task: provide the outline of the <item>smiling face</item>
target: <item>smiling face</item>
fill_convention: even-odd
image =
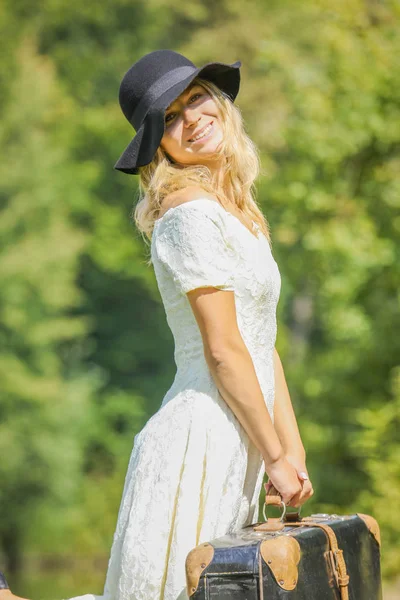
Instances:
[[[203,164],[208,165],[216,160],[215,153],[223,139],[223,135],[218,107],[210,93],[201,84],[192,84],[165,110],[165,130],[160,144],[163,150],[176,162],[184,165]]]

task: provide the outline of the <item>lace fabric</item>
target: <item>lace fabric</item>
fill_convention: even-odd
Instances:
[[[273,354],[276,337],[276,309],[280,294],[281,278],[267,239],[260,231],[255,235],[237,218],[212,199],[200,198],[169,209],[155,224],[151,246],[152,261],[168,324],[174,338],[175,378],[162,400],[159,408],[135,437],[124,486],[108,567],[103,595],[86,594],[69,600],[186,600],[185,560],[189,551],[195,546],[246,526],[258,519],[258,502],[264,474],[264,465],[260,453],[220,394],[205,360],[202,338],[186,293],[199,287],[210,286],[234,292],[238,327],[251,356],[267,408],[273,421],[274,389]]]

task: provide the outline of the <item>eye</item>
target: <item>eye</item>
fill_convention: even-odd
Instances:
[[[190,99],[190,101],[191,101],[196,98],[201,96],[203,94],[199,93],[197,93],[193,95]]]
[[[170,117],[173,117],[175,113],[169,113],[165,118],[165,122],[168,123],[172,120],[168,118]]]
[[[175,113],[172,112],[165,116],[165,123],[167,124],[171,122],[175,116],[176,113]],[[202,93],[197,93],[190,97],[189,103],[190,103],[203,95]]]

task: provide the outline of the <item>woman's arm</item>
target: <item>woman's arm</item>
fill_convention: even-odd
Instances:
[[[302,505],[306,500],[314,494],[313,488],[309,478],[306,466],[306,453],[301,438],[284,373],[283,366],[276,348],[274,348],[273,362],[274,366],[275,395],[274,410],[274,427],[285,453],[286,458],[295,468],[298,474],[299,479],[303,481],[303,488],[300,494],[292,500],[291,506]],[[268,482],[266,489],[267,493],[270,482]]]
[[[274,418],[274,426],[286,454],[305,459],[305,450],[301,438],[291,400],[283,369],[282,363],[275,347],[274,350],[274,367],[275,389]]]
[[[252,359],[239,330],[237,320],[234,291],[222,291],[210,286],[189,291],[187,295],[203,339],[205,357],[211,374],[222,397],[235,415],[254,444],[259,450],[264,460],[266,471],[275,487],[281,494],[284,501],[289,502],[301,492],[301,485],[295,468],[287,459],[274,427],[265,402]]]

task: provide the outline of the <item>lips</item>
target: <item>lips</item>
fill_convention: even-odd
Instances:
[[[194,141],[193,137],[194,138],[203,133],[207,127],[208,127],[213,124],[213,121],[212,121],[206,125],[193,135],[188,141],[188,142],[192,142]]]

